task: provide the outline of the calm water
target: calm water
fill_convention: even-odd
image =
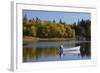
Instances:
[[[89,41],[51,41],[47,42],[49,41],[42,42],[44,41],[40,41],[36,42],[33,42],[29,44],[23,46],[23,62],[39,62],[43,61],[41,62],[46,61],[62,61],[67,60],[65,61],[70,60],[84,60],[91,59],[91,47],[90,47],[91,45]],[[80,46],[80,51],[79,49],[80,53],[72,53],[74,52],[70,53],[72,52],[68,53],[68,52],[60,54],[57,52],[59,52],[58,50],[60,46],[61,45],[62,45],[67,48],[71,47]]]

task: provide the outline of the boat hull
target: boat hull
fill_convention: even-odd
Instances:
[[[63,51],[80,51],[80,46],[76,46],[78,47],[67,48],[63,48]]]

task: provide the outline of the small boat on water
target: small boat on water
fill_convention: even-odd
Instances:
[[[64,51],[63,54],[69,54],[67,53],[76,54],[80,54],[80,51]]]
[[[80,46],[72,47],[67,48],[62,45],[61,45],[59,49],[59,53],[61,54],[68,53],[80,53]]]
[[[75,47],[63,48],[63,51],[79,51],[80,50],[80,46],[77,46]]]

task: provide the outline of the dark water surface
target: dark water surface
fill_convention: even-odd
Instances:
[[[84,60],[91,59],[91,45],[89,41],[43,41],[45,42],[41,41],[37,41],[39,42],[33,42],[29,44],[23,46],[23,62],[26,62],[24,63],[29,62],[36,62],[51,61],[62,61],[67,60],[65,61],[70,60]],[[80,51],[79,49],[80,53],[72,53],[74,52],[67,53],[67,52],[63,54],[59,54],[58,51],[58,50],[60,46],[61,45],[62,45],[67,48],[71,47],[80,46]]]

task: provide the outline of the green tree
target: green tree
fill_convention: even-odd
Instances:
[[[36,37],[37,31],[36,27],[34,26],[32,26],[31,29],[31,33],[33,37]]]

